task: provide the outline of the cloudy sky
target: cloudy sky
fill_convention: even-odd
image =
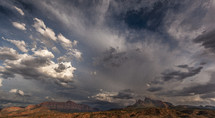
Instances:
[[[13,106],[23,106],[52,100],[57,101],[63,101],[72,100],[78,103],[83,103],[98,108],[105,109],[126,106],[132,104],[138,99],[143,99],[147,97],[171,102],[176,105],[179,104],[200,105],[215,105],[215,15],[215,0],[209,0],[168,0],[50,0],[0,0],[0,107]]]

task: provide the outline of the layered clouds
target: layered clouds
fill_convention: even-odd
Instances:
[[[54,99],[64,95],[64,99],[71,99],[90,104],[94,103],[100,107],[105,107],[100,104],[106,104],[117,106],[124,106],[129,105],[124,103],[132,104],[135,100],[146,96],[158,99],[163,99],[177,104],[181,103],[186,104],[214,104],[213,78],[214,72],[214,49],[213,45],[214,22],[213,20],[214,0],[199,0],[194,3],[191,1],[179,1],[157,0],[131,1],[127,0],[123,1],[108,0],[98,1],[68,1],[64,0],[60,1],[35,1],[21,1],[2,2],[2,13],[4,17],[11,17],[4,14],[19,12],[16,15],[17,21],[14,17],[8,24],[13,32],[9,33],[1,28],[3,42],[0,46],[0,74],[2,79],[15,78],[20,75],[27,80],[39,80],[45,81],[44,85],[50,90],[56,83],[59,88],[56,92],[52,91],[48,96]],[[191,101],[195,98],[195,102]]]
[[[44,22],[40,19],[36,18],[32,18],[33,24],[29,24],[30,29],[31,30],[27,32],[32,32],[29,37],[31,41],[27,40],[28,44],[23,40],[13,39],[15,40],[9,39],[6,37],[2,37],[2,40],[11,43],[11,47],[9,43],[8,47],[4,46],[0,47],[1,51],[0,58],[2,63],[0,72],[1,78],[5,79],[17,77],[15,76],[20,75],[25,79],[32,79],[48,81],[52,81],[62,86],[66,87],[70,87],[69,82],[72,82],[76,68],[72,66],[72,59],[59,61],[56,60],[62,56],[69,55],[72,57],[79,59],[81,58],[81,52],[77,49],[73,47],[78,45],[76,40],[72,41],[61,34],[60,32],[59,35],[55,35],[55,32],[50,28],[46,26]],[[18,29],[23,30],[27,30],[25,23],[12,22],[13,26]],[[53,50],[55,51],[57,50],[62,54],[57,56],[49,50]],[[22,16],[24,13],[20,8],[14,7]],[[49,44],[55,47],[55,49],[51,48]],[[39,34],[32,34],[36,31]],[[13,45],[15,45],[18,50],[15,49]],[[17,94],[21,91],[17,90]],[[30,45],[31,42],[34,45]],[[60,49],[57,48],[64,48]],[[57,44],[60,43],[60,45]]]
[[[72,80],[74,71],[77,68],[74,68],[71,64],[71,62],[66,62],[56,63],[53,61],[52,60],[54,57],[53,53],[45,49],[41,50],[38,50],[34,51],[32,55],[26,54],[19,54],[14,50],[10,48],[5,48],[6,52],[1,55],[2,56],[8,55],[6,56],[9,56],[1,59],[4,61],[1,71],[2,77],[6,79],[10,77],[14,77],[16,75],[14,74],[19,74],[23,76],[24,78],[29,79],[36,79],[40,80],[47,79],[52,79],[55,81],[59,82],[64,81],[62,82],[67,82]],[[60,71],[56,71],[59,70],[60,65],[63,66],[64,66],[64,68],[60,68]],[[14,53],[12,54],[8,51],[14,51]]]
[[[1,54],[0,58],[1,57],[0,59],[2,60],[11,59],[9,60],[14,60],[18,59],[18,55],[17,51],[11,48],[5,47],[1,47],[0,49],[1,51],[0,56]]]

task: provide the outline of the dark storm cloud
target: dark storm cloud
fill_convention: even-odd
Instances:
[[[0,14],[4,14],[4,15],[9,17],[15,15],[15,14],[10,8],[3,6],[0,4]]]
[[[70,8],[76,11],[77,10],[81,13],[78,15],[82,15],[87,19],[80,19],[84,21],[81,23],[87,24],[91,26],[91,25],[95,25],[97,23],[98,19],[99,18],[101,14],[98,13],[103,11],[96,11],[99,9],[96,9],[102,5],[104,1],[100,0],[96,0],[90,1],[86,0],[80,1],[81,0],[70,1],[66,0],[62,0],[57,2],[55,2],[61,5],[64,5],[66,9],[64,10],[68,10]],[[47,3],[55,5],[53,3],[49,3],[49,1],[46,1]],[[71,11],[72,13],[75,11]]]
[[[189,87],[186,87],[181,90],[174,90],[161,93],[157,93],[160,95],[171,96],[175,97],[173,96],[190,96],[199,94],[203,94],[203,97],[208,94],[208,95],[213,92],[215,91],[215,84],[213,83],[207,83],[209,84],[201,85],[197,85]]]
[[[0,99],[0,107],[16,106],[25,106],[29,104],[35,104],[35,102],[31,97],[31,96],[26,94],[25,96],[24,93],[24,92],[20,90],[19,91],[15,91],[11,92],[13,91],[8,92],[3,90],[1,90],[0,93],[1,94]]]
[[[111,11],[113,13],[108,14],[108,18],[111,15],[113,18],[114,19],[120,23],[123,22],[128,26],[128,28],[139,30],[140,29],[144,29],[152,31],[158,31],[164,26],[163,21],[169,10],[176,11],[180,8],[181,8],[183,2],[174,1],[164,0],[142,0],[144,1],[135,0],[131,1],[127,0],[123,1],[119,0],[120,1],[115,1],[110,3],[109,12]]]
[[[147,89],[149,92],[155,92],[159,91],[163,89],[162,87],[151,87]]]
[[[62,96],[66,98],[68,98],[74,100],[80,101],[84,101],[89,98],[87,97],[91,95],[92,94],[93,94],[94,91],[89,92],[90,90],[89,91],[81,89],[77,88],[79,87],[69,88],[63,88],[57,87],[55,88],[56,92],[55,93],[60,96]]]
[[[204,65],[208,63],[205,62],[201,62],[200,65]]]
[[[37,67],[41,67],[47,65],[49,65],[51,62],[51,60],[45,57],[37,57],[35,58],[33,57],[27,60],[22,60],[21,63],[22,64],[29,67],[35,67],[33,68]]]
[[[25,106],[29,104],[36,104],[32,102],[23,101],[15,100],[1,99],[0,100],[0,108],[8,107],[9,106],[13,106],[15,104],[19,106]],[[8,104],[8,103],[10,104],[5,106],[4,104]]]
[[[32,67],[22,68],[16,67],[18,68],[15,67],[11,69],[8,69],[8,71],[16,73],[21,75],[26,79],[43,79],[43,76],[41,75],[40,74],[36,69]],[[30,70],[32,71],[29,71]]]
[[[15,66],[10,66],[13,68],[8,68],[3,72],[0,73],[4,76],[1,76],[5,78],[11,77],[15,77],[15,74],[19,74],[21,75],[26,79],[39,79],[37,80],[43,79],[44,76],[40,74],[36,68],[32,67],[23,67],[17,66],[13,65]],[[9,75],[11,76],[8,76]]]
[[[177,67],[182,68],[183,68],[187,70],[189,72],[175,71],[174,70],[169,72],[169,71],[162,73],[162,78],[164,81],[168,81],[173,79],[178,80],[179,80],[179,81],[187,78],[190,77],[194,76],[200,73],[203,67],[196,67],[198,68],[192,67],[188,67],[188,65],[180,65]]]
[[[63,64],[62,63],[58,64],[58,67],[56,68],[55,69],[56,72],[61,72],[66,69],[66,66]]]
[[[24,103],[26,102],[12,100],[2,99],[0,99],[0,104],[7,103]]]
[[[123,90],[119,92],[116,96],[113,96],[113,98],[120,99],[133,99],[131,98],[135,97],[133,91],[129,89],[125,89],[127,90]]]
[[[0,74],[2,74],[1,77],[6,79],[10,78],[14,78],[15,76],[13,72],[9,71],[0,70]]]
[[[195,40],[194,38],[194,42],[198,43],[202,43],[200,44],[205,47],[207,49],[209,49],[213,51],[214,53],[215,51],[215,30],[211,30],[213,31],[204,32],[202,35],[198,36]]]
[[[186,65],[177,65],[178,69],[179,68],[183,70],[167,70],[162,73],[161,72],[161,77],[162,78],[158,77],[154,80],[150,82],[151,86],[147,89],[147,91],[152,92],[158,92],[158,91],[161,93],[157,93],[158,95],[175,96],[187,96],[195,92],[190,92],[192,91],[192,87],[184,88],[180,91],[174,91],[176,90],[166,92],[162,92],[162,90],[165,90],[165,86],[161,87],[157,87],[153,85],[165,85],[165,82],[167,82],[171,80],[177,80],[179,82],[190,77],[192,77],[200,73],[203,68],[201,63],[200,65],[202,66],[196,67],[189,67],[191,66],[184,64]],[[198,89],[202,89],[205,87],[201,87]],[[195,90],[195,86],[193,89]]]
[[[12,54],[0,53],[0,60],[6,60],[7,59],[12,60],[16,60],[17,59],[16,55]]]
[[[92,101],[84,102],[82,103],[85,104],[86,104],[94,108],[99,108],[101,110],[108,110],[113,109],[122,108],[122,106],[116,103],[113,103],[105,101],[95,100],[90,100]]]
[[[195,85],[197,86],[183,88],[182,92],[180,92],[181,95],[185,95],[190,93],[199,94],[203,94],[210,93],[215,91],[215,84],[213,83],[207,83],[209,84],[201,85]]]
[[[36,13],[34,12],[38,11],[38,10],[37,6],[36,8],[34,4],[28,1],[22,0],[15,0],[14,3],[14,5],[20,6],[21,8],[27,11],[32,14],[32,13]]]
[[[204,98],[202,99],[207,98],[215,98],[215,92],[211,93],[208,93],[201,95],[201,98]]]
[[[183,68],[188,68],[188,65],[179,65],[176,67]]]
[[[94,64],[99,65],[103,65],[105,67],[118,67],[122,65],[128,58],[126,54],[126,52],[118,52],[118,49],[111,47],[110,49],[106,51],[99,57],[95,59]]]
[[[161,1],[155,2],[152,7],[153,8],[147,8],[147,7],[139,9],[140,10],[133,10],[127,11],[124,17],[125,24],[126,23],[130,28],[139,29],[157,30],[161,25],[166,12],[168,7],[167,2],[167,0],[163,1]]]
[[[10,1],[0,1],[0,17],[1,15],[0,19],[5,20],[5,19],[9,21],[14,20],[20,19],[22,16],[21,14],[20,16],[19,10],[18,12],[16,8],[18,7],[19,9],[21,8],[22,10],[26,10],[24,9],[23,9],[22,5],[18,4],[20,2],[16,0],[12,0]]]

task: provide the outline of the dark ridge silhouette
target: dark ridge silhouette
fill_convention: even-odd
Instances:
[[[172,104],[172,103],[160,101],[161,100],[154,100],[150,98],[146,97],[145,97],[144,101],[139,99],[140,100],[137,100],[135,104],[128,106],[128,107],[132,108],[130,107],[139,108],[153,107],[164,108],[171,108],[175,106]]]

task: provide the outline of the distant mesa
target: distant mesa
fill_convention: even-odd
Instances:
[[[127,107],[131,108],[135,107],[133,108],[142,108],[151,107],[166,108],[171,108],[175,106],[172,104],[172,103],[160,101],[161,100],[154,100],[150,98],[146,97],[145,97],[144,101],[139,99],[139,100],[136,101],[136,103],[130,106]]]
[[[51,110],[53,110],[65,112],[90,112],[95,111],[97,110],[88,106],[89,105],[78,104],[72,101],[69,101],[65,102],[44,102],[36,106],[47,108]]]
[[[176,105],[176,106],[171,103],[158,100],[154,100],[150,98],[146,97],[145,98],[144,100],[140,100],[140,99],[136,101],[136,103],[127,107],[128,108],[168,108],[172,109],[170,108],[185,109],[202,109],[211,110],[215,110],[215,106],[211,106],[207,105],[205,106],[199,105],[201,106],[184,105]]]
[[[63,102],[56,102],[50,101],[52,102],[45,102],[35,105],[28,105],[28,106],[23,108],[21,107],[11,107],[3,108],[0,113],[0,117],[11,116],[19,116],[26,115],[34,113],[35,114],[41,113],[43,112],[48,113],[52,111],[61,112],[66,112],[70,113],[79,112],[92,112],[98,110],[91,107],[87,105],[79,104],[76,103],[71,101]]]

